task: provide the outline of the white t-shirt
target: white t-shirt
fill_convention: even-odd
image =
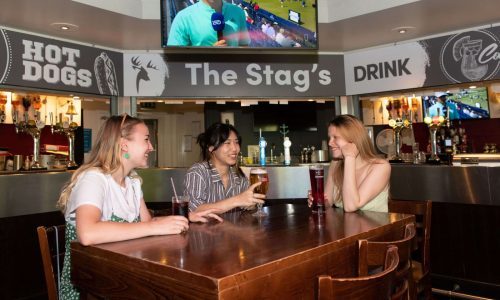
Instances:
[[[126,176],[125,183],[125,188],[120,186],[109,174],[104,174],[96,169],[92,169],[80,174],[70,196],[67,206],[65,217],[66,221],[75,225],[75,213],[77,208],[82,205],[92,205],[98,208],[102,212],[101,221],[109,221],[113,215],[129,222],[131,222],[138,218],[140,213],[140,204],[143,197],[140,180],[136,178],[132,179]]]

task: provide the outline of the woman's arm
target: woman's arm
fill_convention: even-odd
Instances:
[[[334,204],[334,198],[333,200],[335,186],[334,185],[333,177],[337,162],[335,161],[331,161],[329,167],[324,191],[326,204],[327,207],[332,207]]]
[[[141,199],[140,210],[140,216],[141,222],[148,222],[152,220],[152,217],[147,207],[143,198]]]
[[[188,220],[181,216],[172,216],[156,218],[148,222],[128,223],[123,223],[107,221],[101,221],[101,212],[96,206],[86,204],[79,206],[76,210],[76,228],[78,241],[85,246],[88,245],[120,241],[148,236],[155,235],[178,234],[189,229]],[[141,203],[141,218],[143,213]]]
[[[264,203],[266,196],[262,194],[254,193],[253,191],[255,187],[262,183],[259,182],[252,185],[245,191],[235,196],[222,200],[218,201],[214,203],[205,203],[197,207],[195,211],[198,212],[210,209],[214,209],[218,213],[223,213],[237,207],[248,207],[254,205],[258,203]]]

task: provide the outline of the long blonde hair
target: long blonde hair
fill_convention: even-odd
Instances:
[[[64,185],[61,194],[57,203],[57,207],[64,213],[66,211],[67,203],[70,197],[72,191],[80,175],[91,168],[95,168],[106,174],[111,174],[124,166],[122,164],[120,138],[124,138],[128,139],[132,133],[136,125],[145,123],[140,119],[129,116],[125,114],[120,116],[113,116],[107,119],[99,131],[96,138],[96,143],[91,151],[88,162],[84,164],[74,172],[69,182]]]
[[[337,128],[340,134],[345,140],[354,144],[358,149],[360,157],[364,160],[373,163],[377,158],[373,144],[362,122],[354,116],[345,114],[336,117],[330,121],[329,126],[333,126]],[[333,172],[333,182],[335,187],[335,191],[333,199],[334,203],[339,203],[341,201],[342,193],[342,188],[344,176],[344,160],[340,160],[335,165]]]

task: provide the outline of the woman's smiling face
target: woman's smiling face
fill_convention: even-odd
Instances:
[[[218,149],[211,151],[212,155],[212,160],[214,164],[219,165],[231,166],[236,164],[238,155],[240,151],[240,147],[238,138],[235,132],[231,131],[228,138],[224,143],[220,145]]]
[[[331,150],[331,154],[332,154],[334,158],[341,158],[343,157],[342,153],[341,148],[348,143],[344,137],[341,134],[340,130],[336,127],[332,125],[331,124],[328,128],[329,143],[328,144]]]

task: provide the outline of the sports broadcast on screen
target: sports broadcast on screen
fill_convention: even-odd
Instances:
[[[293,49],[318,49],[317,18],[317,0],[263,0],[255,1],[233,0],[162,0],[161,10],[162,30],[162,47],[209,47],[251,48],[272,49],[282,48]]]

